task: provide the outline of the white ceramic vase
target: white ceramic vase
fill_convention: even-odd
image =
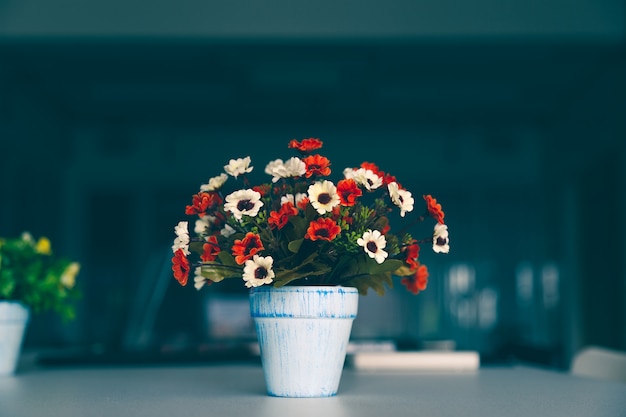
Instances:
[[[280,288],[262,286],[250,290],[250,311],[256,327],[268,395],[282,397],[326,397],[336,395],[343,369],[353,321],[357,314],[359,294],[356,288],[335,286],[288,286]]]
[[[29,319],[29,309],[19,302],[13,301],[0,301],[0,375],[11,375],[15,373],[19,358],[25,329]]]

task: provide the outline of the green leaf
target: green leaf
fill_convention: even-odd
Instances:
[[[196,241],[194,241],[189,244],[189,250],[196,253],[201,254],[203,254],[203,246],[204,242]]]
[[[234,257],[228,252],[224,251],[220,251],[217,256],[224,265],[231,266],[237,266],[237,264]]]
[[[306,268],[305,267],[303,271],[300,267],[297,271],[283,271],[280,273],[276,274],[274,281],[274,287],[280,287],[284,286],[293,281],[298,279],[302,279],[308,277],[324,275],[330,271],[330,267],[326,267],[322,269],[311,270]]]
[[[352,286],[357,288],[360,295],[367,295],[369,288],[372,288],[377,294],[381,296],[385,294],[386,289],[385,285],[386,283],[389,288],[393,288],[393,283],[391,273],[380,273],[382,274],[368,275],[355,278],[346,282],[345,286]]]
[[[379,264],[374,261],[374,265],[368,265],[369,273],[372,274],[377,274],[391,272],[395,271],[403,265],[405,265],[403,261],[395,259],[389,259],[384,262],[385,263]]]
[[[289,218],[289,222],[293,226],[293,230],[289,234],[295,239],[304,236],[308,227],[309,222],[302,217],[297,216],[293,216]]]
[[[232,278],[242,278],[242,272],[241,268],[231,267],[233,266],[224,265],[216,263],[206,264],[206,263],[201,266],[201,275],[206,278],[214,282],[219,282],[225,279]]]
[[[289,242],[288,249],[293,253],[298,253],[302,244],[304,240],[305,239],[299,239],[297,240],[296,240]]]

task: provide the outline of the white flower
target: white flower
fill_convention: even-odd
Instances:
[[[228,176],[224,173],[223,173],[219,175],[219,176],[211,178],[207,184],[205,184],[201,185],[200,190],[200,191],[209,192],[217,190],[221,188],[228,178]]]
[[[220,231],[220,234],[225,237],[227,238],[234,234],[236,231],[230,225],[226,224],[225,224],[224,228]]]
[[[369,229],[364,233],[362,237],[357,240],[357,244],[363,247],[365,252],[379,264],[383,263],[389,254],[383,250],[386,245],[386,241],[385,236],[381,234],[379,230],[373,230]]]
[[[390,197],[393,203],[400,208],[400,216],[403,217],[405,216],[406,212],[410,212],[413,210],[414,200],[410,192],[399,188],[397,182],[392,182],[388,184],[388,189]]]
[[[304,175],[306,171],[306,164],[300,159],[296,157],[292,157],[284,163],[281,159],[278,159],[269,163],[268,164],[265,169],[265,172],[273,177],[272,180],[273,183],[277,182],[280,178],[286,178],[300,176]]]
[[[34,245],[35,243],[33,236],[28,232],[23,232],[21,235],[21,239],[26,242],[31,244]]]
[[[196,290],[200,290],[206,283],[207,278],[201,275],[201,267],[199,266],[195,268],[194,273],[194,286]]]
[[[228,165],[224,166],[224,169],[226,173],[236,178],[237,176],[242,174],[251,172],[254,169],[248,165],[251,163],[251,159],[249,156],[244,158],[232,159],[230,160]]]
[[[188,221],[180,221],[176,227],[175,225],[175,232],[177,237],[175,239],[172,247],[172,251],[175,252],[179,249],[182,249],[185,255],[190,255],[189,246],[190,239],[188,229]]]
[[[284,165],[290,177],[303,176],[306,172],[306,164],[301,159],[296,157],[293,157],[286,161]]]
[[[224,205],[224,209],[231,212],[237,220],[241,220],[243,214],[254,217],[258,214],[259,210],[263,205],[260,193],[251,189],[237,190],[225,197],[226,202]]]
[[[340,199],[336,187],[331,181],[325,180],[324,181],[315,183],[309,186],[308,190],[308,194],[310,202],[320,215],[331,212],[334,207],[340,204]]]
[[[383,178],[377,175],[371,170],[363,168],[357,169],[348,169],[344,170],[344,175],[346,179],[352,179],[360,185],[365,187],[368,190],[373,190],[379,188],[383,183]]]
[[[450,248],[449,247],[449,242],[448,229],[447,225],[438,223],[434,226],[433,243],[433,250],[438,253],[448,253]]]
[[[282,159],[276,159],[276,160],[269,162],[265,167],[265,173],[272,176],[272,182],[277,182],[280,177],[281,176],[277,174],[282,168],[285,164]]]
[[[286,202],[290,202],[295,206],[297,206],[301,201],[307,197],[307,195],[303,193],[297,193],[294,198],[294,194],[287,194],[281,197],[281,205],[285,204]]]
[[[246,261],[243,272],[243,277],[246,287],[250,288],[272,283],[275,274],[272,268],[273,264],[273,259],[271,256],[263,257],[254,254],[253,258]]]
[[[65,269],[61,276],[60,281],[62,285],[66,288],[70,289],[74,287],[76,278],[80,270],[80,265],[76,262],[71,262]]]
[[[203,234],[208,227],[217,219],[215,218],[217,217],[206,214],[203,217],[196,219],[194,228],[194,232],[199,235]]]
[[[356,169],[354,168],[348,167],[343,170],[343,174],[346,179],[348,179],[353,178],[356,171]]]

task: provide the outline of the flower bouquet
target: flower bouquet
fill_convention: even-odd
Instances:
[[[393,287],[392,276],[398,276],[409,291],[416,294],[427,288],[428,268],[419,261],[421,245],[429,244],[436,253],[449,252],[449,238],[442,208],[431,195],[423,195],[423,210],[413,217],[415,202],[412,193],[404,188],[393,175],[383,172],[375,163],[363,162],[360,166],[343,169],[342,178],[336,182],[327,179],[332,173],[330,159],[317,153],[324,143],[316,138],[300,140],[291,140],[287,146],[299,154],[285,161],[277,159],[266,164],[267,182],[256,185],[249,183],[248,174],[254,170],[249,157],[230,160],[220,175],[210,178],[194,196],[184,212],[195,218],[194,229],[195,236],[191,238],[187,221],[181,221],[175,228],[172,264],[174,276],[181,285],[186,285],[192,268],[196,289],[231,278],[243,279],[246,287],[300,285],[336,285],[356,287],[363,296],[370,288],[382,295],[386,286]],[[410,227],[428,218],[434,219],[434,231],[425,238],[415,239],[409,232]],[[393,217],[397,220],[406,220],[407,224],[396,232],[390,224]],[[231,177],[243,185],[227,193],[226,184]]]

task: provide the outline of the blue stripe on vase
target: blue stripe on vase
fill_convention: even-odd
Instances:
[[[329,318],[346,318],[353,319],[357,316],[359,294],[357,289],[352,287],[326,286],[295,286],[276,288],[269,286],[264,286],[251,289],[250,294],[250,310],[252,317],[274,317]]]

